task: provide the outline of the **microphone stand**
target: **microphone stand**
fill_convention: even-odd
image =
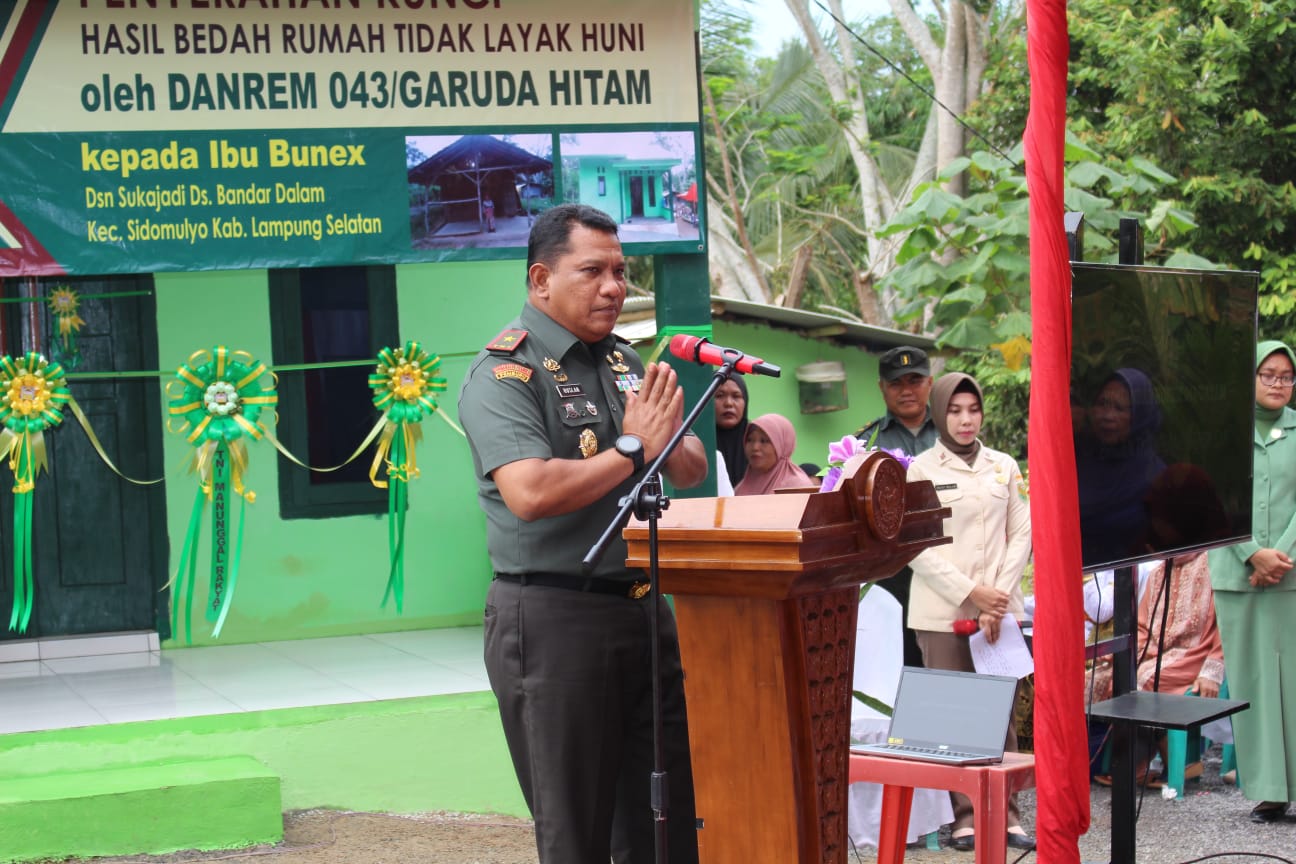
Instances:
[[[648,467],[643,477],[619,502],[620,510],[582,560],[582,573],[589,574],[601,558],[613,536],[622,530],[631,513],[648,523],[650,566],[649,572],[650,642],[652,684],[653,769],[650,781],[650,803],[653,810],[655,854],[656,864],[666,864],[668,857],[668,774],[665,763],[660,672],[660,658],[658,522],[662,512],[669,507],[669,500],[663,493],[660,476],[661,469],[711,400],[716,390],[732,376],[736,364],[744,355],[737,351],[725,350],[725,363],[718,367],[710,384],[660,454]]]

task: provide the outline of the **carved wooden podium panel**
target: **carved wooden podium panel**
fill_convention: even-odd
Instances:
[[[887,454],[872,451],[835,492],[673,500],[658,524],[660,588],[674,596],[684,671],[702,864],[750,864],[755,861],[843,864],[846,860],[846,815],[850,708],[859,584],[893,576],[924,548],[946,542],[941,524],[950,511],[941,507],[930,482],[906,483],[904,466]],[[649,568],[648,527],[635,520],[625,530],[629,566]]]

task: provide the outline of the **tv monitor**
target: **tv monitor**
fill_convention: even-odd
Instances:
[[[1252,460],[1258,273],[1241,271],[1203,271],[1140,266],[1073,263],[1071,400],[1079,495],[1082,562],[1086,573],[1240,542],[1252,536]]]

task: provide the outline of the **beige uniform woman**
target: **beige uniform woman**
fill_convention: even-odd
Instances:
[[[937,380],[932,389],[931,414],[940,435],[935,447],[915,457],[908,470],[908,480],[931,480],[942,505],[953,511],[943,527],[954,543],[925,549],[912,563],[913,574],[908,623],[915,631],[927,668],[974,672],[968,638],[953,633],[954,621],[973,618],[990,641],[997,641],[1004,614],[1023,615],[1023,598],[1020,581],[1031,552],[1031,524],[1025,483],[1014,458],[983,446],[977,437],[982,423],[982,394],[976,380],[964,373],[950,373]],[[958,849],[974,849],[972,803],[965,795],[950,793],[954,811],[953,842]],[[1021,830],[1015,795],[1010,804],[1008,845],[1017,848],[1034,849],[1034,839]],[[1005,749],[1016,751],[1016,732],[1009,728]]]

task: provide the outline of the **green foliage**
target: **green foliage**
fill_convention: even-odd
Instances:
[[[1180,199],[1179,207],[1194,214],[1193,252],[1226,267],[1261,271],[1261,332],[1296,335],[1296,188],[1296,102],[1296,21],[1290,0],[1148,0],[1135,5],[1099,0],[1070,0],[1068,7],[1071,54],[1068,126],[1079,139],[1107,153],[1152,159],[1170,178],[1166,197]],[[1004,43],[1001,56],[992,62],[993,80],[971,119],[999,140],[1018,140],[1024,127],[1028,93],[1024,43]],[[1175,266],[1193,266],[1181,255],[1165,260]]]
[[[753,58],[749,14],[739,3],[705,0],[701,10],[702,60],[705,94],[704,144],[713,203],[737,211],[773,294],[785,291],[799,256],[805,257],[805,282],[800,307],[859,309],[855,280],[868,261],[867,235],[860,209],[859,179],[841,126],[849,118],[850,106],[835,104],[804,43],[790,38],[775,60]],[[927,99],[872,53],[855,44],[858,63],[854,80],[863,90],[870,128],[869,150],[897,194],[911,171],[926,119]],[[929,83],[929,75],[892,17],[854,28],[915,79]],[[714,194],[718,184],[726,194]]]
[[[909,301],[902,315],[922,323],[925,332],[936,331],[940,346],[976,352],[1018,338],[1029,338],[1029,201],[1021,165],[997,155],[976,152],[949,165],[942,177],[965,171],[969,179],[967,196],[955,195],[940,186],[941,178],[917,188],[911,202],[881,230],[882,236],[905,235],[897,266],[883,283]],[[1138,216],[1157,241],[1145,251],[1149,263],[1164,263],[1178,254],[1180,262],[1189,253],[1175,245],[1196,226],[1192,215],[1176,200],[1156,197],[1171,177],[1145,158],[1111,159],[1073,139],[1066,148],[1066,208],[1086,214],[1085,260],[1114,260],[1116,245],[1110,238],[1122,216]],[[1020,159],[1020,148],[1009,155]]]

